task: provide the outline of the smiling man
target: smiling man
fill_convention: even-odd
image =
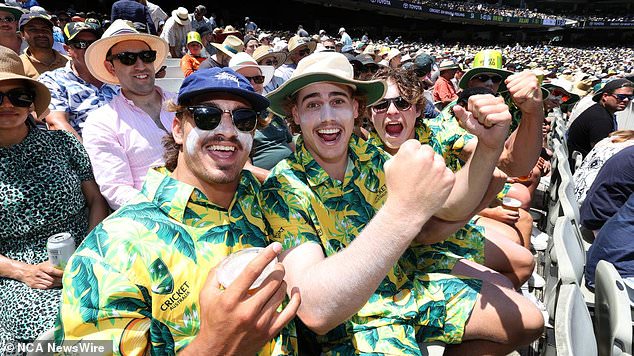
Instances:
[[[242,169],[249,155],[259,111],[266,110],[269,101],[257,93],[245,78],[229,69],[214,68],[195,72],[184,80],[176,100],[169,103],[169,109],[175,112],[172,135],[165,136],[165,167],[150,170],[141,193],[94,229],[71,259],[64,283],[62,305],[55,337],[58,344],[72,344],[80,340],[112,340],[116,355],[255,355],[297,355],[297,347],[292,320],[300,303],[299,294],[295,292],[284,309],[277,312],[285,297],[284,268],[276,262],[272,271],[254,291],[251,286],[282,249],[278,242],[269,245],[269,230],[262,216],[258,181],[249,172]],[[237,277],[230,285],[217,275],[215,266],[227,256],[250,247],[264,247],[243,272],[234,271]]]
[[[85,54],[87,68],[94,77],[104,83],[121,85],[121,93],[113,98],[109,103],[90,113],[87,117],[83,131],[84,144],[93,164],[94,173],[101,192],[111,207],[115,210],[138,193],[150,167],[163,165],[161,139],[171,131],[173,115],[166,110],[164,103],[173,97],[173,94],[164,92],[155,84],[155,72],[159,69],[169,50],[166,42],[157,36],[139,33],[126,20],[116,20],[103,35],[101,39],[90,45]]]
[[[19,23],[19,30],[24,40],[28,43],[28,47],[20,57],[23,63],[26,75],[35,79],[44,72],[56,69],[64,66],[69,59],[53,48],[54,43],[53,38],[53,24],[48,16],[37,13],[29,13],[21,16]]]

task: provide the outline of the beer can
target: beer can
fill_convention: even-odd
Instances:
[[[75,242],[70,233],[64,232],[65,233],[60,233],[50,236],[47,241],[47,248],[50,262],[55,268],[63,270],[75,250]]]

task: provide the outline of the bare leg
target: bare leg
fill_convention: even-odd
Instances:
[[[532,303],[510,288],[483,281],[481,292],[465,328],[465,333],[461,344],[446,346],[445,355],[505,355],[518,348],[528,344],[540,336],[543,331],[544,322],[542,314]]]

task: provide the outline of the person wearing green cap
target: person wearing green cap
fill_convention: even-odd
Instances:
[[[189,76],[193,73],[198,69],[200,65],[206,58],[201,55],[203,47],[201,36],[198,32],[194,31],[190,31],[187,35],[187,46],[188,53],[181,58],[180,62],[180,66],[183,72],[185,77]]]
[[[295,154],[277,165],[262,186],[264,214],[273,231],[273,240],[281,242],[285,249],[280,258],[285,267],[289,294],[295,286],[302,291],[302,303],[297,314],[308,329],[304,331],[318,342],[321,353],[328,355],[374,354],[396,354],[421,355],[420,343],[436,341],[452,344],[449,348],[458,354],[476,350],[481,353],[506,353],[539,337],[543,326],[541,313],[512,289],[509,281],[491,271],[497,280],[493,283],[471,278],[419,271],[410,249],[410,245],[429,242],[442,236],[430,233],[426,225],[436,216],[443,217],[475,209],[481,197],[464,198],[464,185],[454,184],[456,178],[445,166],[444,160],[429,147],[413,140],[404,143],[391,160],[384,151],[353,134],[356,119],[365,105],[385,105],[386,83],[380,80],[360,81],[353,79],[353,68],[343,54],[320,52],[302,59],[290,79],[268,95],[274,113],[288,118],[291,125],[301,131]],[[477,114],[469,119],[469,125],[491,127],[492,136],[505,135],[510,119],[508,111],[490,115]],[[478,104],[479,109],[498,107],[499,101],[491,97]],[[391,106],[398,99],[390,98],[386,105]]]

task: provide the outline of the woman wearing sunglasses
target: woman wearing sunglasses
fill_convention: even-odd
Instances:
[[[47,253],[47,238],[56,233],[69,232],[77,244],[107,215],[107,207],[94,180],[89,158],[79,141],[66,131],[40,131],[33,126],[29,114],[34,111],[39,118],[45,115],[50,101],[50,93],[44,85],[25,76],[21,59],[8,48],[0,47],[0,290],[3,301],[0,305],[0,348],[5,350],[3,343],[29,342],[54,325],[54,319],[57,314],[63,271],[52,266]]]
[[[259,116],[257,129],[254,136],[254,140],[249,162],[245,165],[261,182],[267,177],[270,170],[280,161],[291,155],[294,151],[294,145],[292,141],[292,136],[285,121],[278,116],[265,112]],[[268,84],[273,76],[274,70],[274,66],[260,65],[250,56],[243,52],[233,57],[230,63],[230,68],[243,75],[250,83],[258,94],[262,94],[264,86]]]
[[[491,177],[481,176],[483,184],[473,184],[474,172],[468,167],[481,167],[477,171],[486,171],[485,167],[497,163],[497,156],[474,155],[461,171],[460,152],[465,143],[465,136],[460,135],[458,130],[439,120],[420,120],[425,103],[422,84],[416,77],[414,72],[401,69],[386,69],[378,72],[374,79],[387,79],[388,87],[384,99],[369,108],[369,115],[376,131],[370,134],[369,142],[381,147],[391,154],[396,154],[402,144],[409,139],[415,139],[430,146],[445,159],[446,166],[456,173],[456,182],[453,187],[466,186],[470,187],[490,185]],[[505,238],[496,230],[485,228],[476,224],[474,220],[463,220],[456,229],[461,228],[445,241],[430,245],[418,247],[415,251],[420,257],[421,268],[436,268],[440,272],[466,275],[468,270],[461,258],[486,266],[505,275],[518,287],[530,277],[534,264],[532,255],[529,251]],[[492,199],[497,191],[491,187],[485,196],[485,204]],[[467,171],[470,176],[467,184],[466,176]],[[494,108],[503,109],[504,105]],[[473,276],[479,278],[483,276]]]

